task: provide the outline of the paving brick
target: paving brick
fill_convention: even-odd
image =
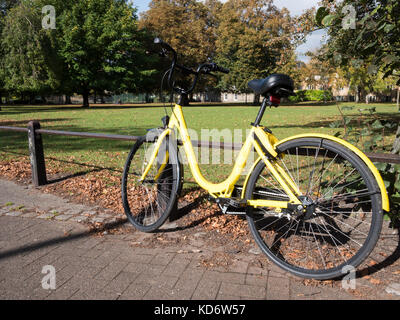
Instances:
[[[100,290],[93,292],[89,292],[81,290],[79,290],[73,294],[68,300],[117,300],[120,296],[119,294],[111,292]]]
[[[264,269],[259,267],[251,266],[249,266],[247,273],[250,274],[257,275],[261,275],[268,276],[268,271],[269,273],[268,269]]]
[[[103,250],[91,249],[86,250],[84,253],[83,252],[81,256],[84,257],[95,259],[99,257],[103,252]]]
[[[289,279],[285,278],[270,277],[268,278],[267,289],[267,297],[266,295],[267,300],[288,300],[290,297],[290,283]]]
[[[65,283],[64,283],[62,287],[65,288],[76,288],[84,292],[93,292],[98,290],[102,290],[107,285],[109,281],[101,279],[86,279],[79,277],[74,276]]]
[[[226,296],[240,296],[241,298],[256,299],[264,299],[266,294],[266,288],[264,287],[239,284],[228,283],[226,282],[222,282],[219,292],[219,294]]]
[[[196,289],[197,286],[199,282],[202,277],[204,272],[203,270],[187,269],[180,275],[180,276],[175,286],[175,288],[186,289]]]
[[[73,215],[78,215],[82,213],[83,211],[83,209],[78,207],[71,207],[63,212],[66,214]]]
[[[89,218],[85,216],[74,216],[70,218],[70,221],[77,222],[86,222]]]
[[[57,261],[58,264],[65,265],[72,265],[79,268],[89,266],[95,265],[92,259],[86,257],[76,256],[66,255],[62,255]]]
[[[228,266],[228,270],[231,272],[238,273],[246,273],[248,268],[249,263],[244,261],[236,260],[231,264],[233,265]]]
[[[86,238],[77,245],[77,248],[84,249],[88,250],[93,248],[103,242],[103,241],[104,240],[93,237],[90,237]]]
[[[24,213],[20,211],[11,211],[4,214],[7,216],[9,216],[16,217],[20,216]]]
[[[187,267],[191,261],[188,259],[182,257],[176,256],[175,256],[170,263],[169,263],[164,271],[164,275],[171,276],[179,276]]]
[[[101,255],[96,258],[97,259],[92,260],[93,265],[98,265],[96,264],[102,265],[106,265],[110,263],[115,260],[119,255],[120,257],[120,252],[118,252],[111,250],[107,250],[109,251],[104,251]]]
[[[246,275],[245,284],[250,285],[266,287],[268,278],[266,277],[268,276],[256,275],[248,274]]]
[[[180,289],[175,288],[171,289],[168,287],[156,286],[158,287],[151,287],[145,295],[143,299],[148,300],[189,300],[193,294],[194,290],[188,289]]]
[[[143,273],[139,275],[138,275],[136,279],[135,278],[134,283],[139,284],[148,284],[154,287],[161,287],[170,288],[170,289],[174,288],[179,278],[174,276],[154,275]]]
[[[76,273],[76,277],[79,277],[87,279],[93,278],[97,276],[104,268],[105,267],[90,266],[86,266],[80,270]]]
[[[118,261],[113,261],[100,271],[95,277],[97,279],[113,280],[126,266],[128,262],[117,260]]]
[[[79,288],[71,287],[61,287],[61,288],[51,292],[46,298],[46,300],[67,300],[77,292],[79,291]]]
[[[4,207],[6,208],[0,208],[0,216],[4,215],[12,209],[10,208]]]
[[[55,215],[52,213],[47,213],[37,216],[37,218],[42,219],[50,219],[54,218]]]
[[[111,281],[103,288],[103,291],[117,293],[118,295],[122,295],[122,293],[136,280],[139,274],[122,271]]]
[[[135,263],[131,262],[133,263],[128,263],[128,264],[124,269],[124,271],[132,273],[141,273],[148,268],[148,264]]]
[[[222,282],[221,281],[230,283],[243,284],[245,283],[245,279],[246,275],[245,274],[235,273],[224,272],[212,271],[206,271],[203,276],[204,281],[205,280],[216,281]]]
[[[72,218],[74,216],[66,214],[61,214],[63,215],[59,215],[55,217],[55,220],[62,221],[66,221]]]
[[[137,284],[133,283],[127,288],[119,298],[119,300],[141,300],[150,289],[150,285],[146,284]]]
[[[193,301],[194,300],[212,300],[216,299],[221,283],[219,282],[207,280],[200,280],[192,296]]]
[[[224,295],[224,294],[219,293],[216,298],[216,300],[221,300],[234,301],[243,300],[238,296]]]
[[[35,212],[29,212],[22,214],[21,217],[28,218],[33,218],[38,216],[39,215]]]
[[[140,263],[148,263],[153,260],[153,255],[138,254],[132,253],[132,251],[127,254],[121,253],[121,255],[117,258],[124,261],[126,261]]]

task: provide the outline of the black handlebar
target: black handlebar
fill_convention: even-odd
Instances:
[[[227,74],[231,71],[230,70],[219,66],[215,63],[206,63],[199,65],[196,71],[182,65],[177,64],[177,54],[175,50],[167,43],[163,41],[159,38],[155,38],[154,41],[155,44],[159,44],[165,50],[169,51],[173,53],[173,58],[170,71],[168,78],[168,82],[170,86],[174,89],[174,91],[180,94],[190,94],[194,89],[198,80],[199,76],[202,74],[209,74],[212,72],[219,72]],[[179,88],[174,87],[173,80],[172,80],[175,69],[176,68],[180,69],[184,74],[190,74],[195,75],[195,78],[190,89],[186,90]],[[163,50],[162,55],[165,56],[165,52]]]
[[[215,72],[219,72],[228,74],[230,71],[230,70],[219,66],[215,63],[206,63],[200,66],[204,69],[204,73]]]

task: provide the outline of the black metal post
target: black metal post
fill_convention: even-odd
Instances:
[[[30,121],[28,125],[28,135],[30,158],[33,184],[36,186],[39,186],[47,184],[47,179],[46,174],[44,154],[43,147],[42,138],[40,133],[36,132],[36,130],[40,129],[40,123],[37,121]]]
[[[251,124],[254,126],[259,126],[260,123],[263,117],[265,110],[267,106],[267,98],[264,98],[261,106],[259,111],[255,122]]]

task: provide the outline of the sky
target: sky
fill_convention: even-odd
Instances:
[[[305,10],[317,5],[320,0],[274,0],[274,4],[279,8],[286,7],[290,11],[292,15],[296,15],[300,14]],[[304,55],[308,51],[313,51],[319,48],[325,34],[324,30],[320,30],[315,32],[308,36],[306,43],[298,47],[297,50],[298,59],[307,62],[309,58]],[[150,0],[132,0],[133,4],[138,8],[139,15],[142,12],[147,10]]]

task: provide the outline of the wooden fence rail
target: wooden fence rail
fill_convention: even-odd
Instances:
[[[32,174],[32,180],[35,186],[39,186],[47,184],[43,144],[42,139],[42,134],[54,135],[71,136],[86,138],[106,139],[126,141],[137,141],[141,136],[134,136],[110,134],[64,131],[41,129],[39,121],[30,121],[27,128],[10,126],[0,126],[0,130],[20,132],[27,132],[28,136],[30,159]],[[228,150],[239,150],[242,148],[242,144],[204,141],[197,141],[195,140],[191,143],[196,147],[204,147]],[[365,153],[373,162],[397,164],[400,164],[400,156],[398,155],[385,153]]]

